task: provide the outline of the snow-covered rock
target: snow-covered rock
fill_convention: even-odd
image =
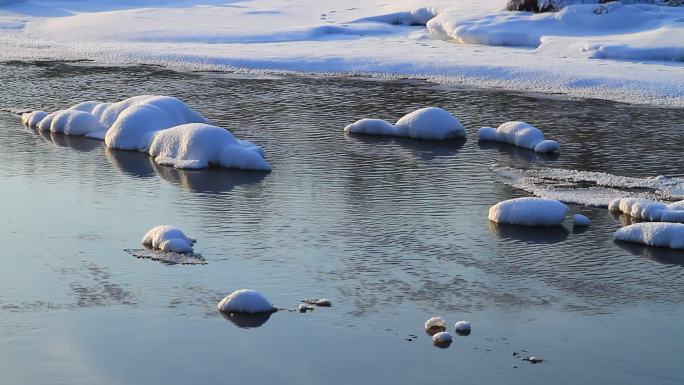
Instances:
[[[93,115],[89,113],[77,110],[62,110],[55,113],[51,120],[50,127],[51,132],[75,136],[84,136],[92,132],[98,132],[104,129],[97,118]]]
[[[488,216],[489,220],[498,223],[532,226],[556,226],[562,223],[569,208],[564,204],[558,201],[550,199],[533,197],[523,197],[502,201],[490,207]]]
[[[495,141],[507,143],[532,150],[542,153],[546,153],[559,152],[560,146],[558,142],[550,140],[546,140],[542,131],[528,123],[516,121],[512,121],[501,124],[498,128],[488,127],[482,127],[478,132],[479,141]]]
[[[614,238],[621,241],[633,242],[651,246],[672,248],[673,249],[684,249],[684,224],[677,223],[655,222],[643,222],[634,224],[621,228],[614,233]]]
[[[618,198],[610,202],[608,207],[610,211],[617,211],[635,218],[652,221],[673,222],[684,222],[684,201],[676,202],[668,204],[647,199],[630,197],[628,198]]]
[[[584,227],[589,226],[591,222],[589,218],[583,215],[579,214],[575,214],[573,217],[573,225],[579,227]]]
[[[269,313],[277,310],[265,297],[265,296],[257,291],[249,289],[240,289],[231,293],[218,303],[218,310],[226,312],[251,313],[253,314],[260,313]]]
[[[459,120],[447,111],[436,107],[427,107],[412,112],[399,119],[394,125],[383,120],[377,119],[362,119],[345,127],[345,132],[362,134],[407,137],[429,140],[444,140],[448,139],[461,138],[466,136],[466,132],[464,127]]]
[[[453,339],[451,334],[448,332],[441,332],[434,334],[432,337],[433,343],[440,345],[447,345],[451,343]]]
[[[433,330],[437,330],[441,331],[446,330],[447,324],[446,326],[446,321],[441,317],[434,317],[427,320],[424,325],[425,329],[429,331]]]
[[[196,240],[185,235],[182,230],[176,227],[168,225],[160,225],[149,230],[142,239],[142,244],[151,248],[164,251],[180,253],[193,253],[193,246]]]
[[[201,123],[191,123],[170,128],[156,133],[149,148],[149,153],[158,164],[188,169],[206,168],[211,165],[229,168],[270,171],[272,167],[263,159],[263,150],[250,142],[237,140],[229,130]]]
[[[22,114],[22,123],[26,126],[30,128],[37,128],[38,124],[49,114],[44,111],[34,111],[32,112]]]
[[[469,335],[472,329],[471,324],[469,321],[462,320],[455,323],[455,332],[460,335]]]

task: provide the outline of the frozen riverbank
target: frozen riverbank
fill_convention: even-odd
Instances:
[[[684,8],[644,6],[611,6],[596,14],[594,6],[577,6],[560,13],[537,15],[501,11],[505,4],[500,0],[448,2],[437,0],[410,1],[399,4],[384,4],[379,1],[346,0],[342,2],[301,0],[294,3],[282,3],[271,0],[234,2],[202,1],[151,2],[139,0],[115,3],[105,2],[18,1],[0,7],[0,60],[72,60],[87,59],[109,64],[145,63],[166,65],[176,69],[262,72],[348,73],[377,76],[425,78],[435,81],[487,88],[495,88],[679,107],[684,106],[684,42]],[[584,31],[581,36],[572,31]]]

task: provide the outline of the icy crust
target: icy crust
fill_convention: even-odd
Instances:
[[[632,197],[656,200],[684,200],[684,179],[661,176],[645,178],[638,178],[614,175],[606,173],[582,171],[569,169],[551,168],[518,169],[506,166],[494,165],[490,169],[497,174],[499,180],[513,187],[541,197],[558,200],[564,202],[599,207],[607,207],[611,201],[621,197]]]
[[[196,243],[196,240],[185,235],[182,230],[176,227],[168,225],[160,225],[149,230],[144,236],[141,241],[143,245],[158,250],[177,253],[192,253],[194,244]]]
[[[488,217],[490,221],[515,225],[536,226],[555,226],[559,225],[565,220],[565,216],[569,208],[564,204],[558,201],[550,199],[530,197],[512,199],[500,202],[490,208]]]
[[[608,208],[611,211],[617,211],[629,215],[634,218],[652,221],[665,222],[677,222],[684,223],[684,201],[681,201],[669,204],[664,203],[642,198],[617,198],[609,203]]]
[[[412,112],[402,117],[394,124],[378,119],[362,119],[345,127],[343,131],[350,133],[406,137],[429,140],[444,140],[448,139],[461,138],[466,136],[466,132],[464,127],[459,120],[447,111],[436,107],[427,107]]]
[[[254,290],[248,289],[240,289],[231,293],[218,303],[218,310],[225,312],[250,313],[250,314],[265,313],[273,312],[277,310],[265,297],[264,295]]]
[[[49,113],[38,111],[22,115],[22,121],[26,126],[40,130],[70,135],[84,136],[95,139],[104,140],[108,148],[123,150],[135,150],[149,153],[157,163],[178,168],[189,168],[194,169],[212,166],[253,170],[271,171],[271,167],[264,158],[262,148],[250,142],[236,139],[230,131],[208,124],[208,120],[193,110],[180,100],[175,97],[142,95],[133,97],[114,103],[102,103],[94,101],[88,101],[77,104],[67,109]]]
[[[478,131],[479,141],[495,141],[507,143],[532,150],[542,153],[548,153],[559,152],[560,146],[558,142],[550,140],[546,140],[542,131],[528,123],[516,121],[512,121],[501,124],[498,128],[488,127],[483,127]]]
[[[617,240],[638,243],[650,246],[661,247],[665,247],[675,249],[684,249],[684,224],[676,223],[654,222],[646,222],[629,225],[618,230],[614,233],[614,238]]]
[[[271,167],[263,158],[263,149],[247,141],[239,141],[227,130],[206,124],[194,123],[174,127],[160,132],[155,136],[149,150],[149,154],[154,157],[157,163],[178,168],[195,169],[216,166],[241,169],[270,171]]]

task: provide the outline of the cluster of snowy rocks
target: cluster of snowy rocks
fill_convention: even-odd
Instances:
[[[639,220],[645,220],[650,222],[637,223],[623,227],[615,232],[614,238],[621,241],[639,243],[649,246],[677,249],[684,249],[684,212],[684,200],[668,204],[640,198],[619,198],[610,202],[608,210],[628,215]]]
[[[441,317],[434,317],[427,320],[424,325],[425,330],[432,338],[433,344],[440,347],[447,347],[452,343],[453,339],[452,335],[447,331],[447,322]],[[462,320],[455,323],[454,328],[456,334],[462,336],[466,336],[470,335],[472,327],[470,322]]]
[[[270,171],[271,167],[264,158],[263,149],[249,141],[237,139],[229,130],[211,125],[207,119],[175,97],[143,95],[133,97],[114,103],[103,103],[92,101],[80,103],[66,109],[52,112],[35,111],[21,115],[23,124],[37,130],[103,140],[108,148],[123,150],[134,150],[149,153],[157,163],[178,168],[195,169],[213,166],[251,170]]]
[[[405,137],[428,140],[444,140],[466,137],[466,130],[460,120],[444,109],[433,107],[429,107],[414,111],[402,117],[394,124],[381,119],[373,119],[365,118],[348,125],[344,129],[346,133]],[[547,140],[541,130],[527,123],[518,121],[512,121],[501,124],[498,128],[488,127],[481,127],[478,132],[478,140],[483,141],[493,141],[511,144],[540,153],[556,153],[560,151],[560,144],[552,140]]]
[[[568,206],[561,202],[553,199],[534,197],[523,197],[506,200],[498,203],[490,207],[488,215],[488,219],[493,222],[513,225],[534,226],[560,226],[565,220],[566,215],[569,210]],[[586,216],[576,213],[573,217],[573,222],[574,226],[588,226],[591,222]]]

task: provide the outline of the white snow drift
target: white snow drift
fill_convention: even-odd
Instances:
[[[269,171],[271,167],[263,157],[263,150],[250,142],[236,139],[228,130],[209,125],[207,119],[193,110],[182,101],[174,97],[142,95],[133,97],[114,103],[104,103],[89,101],[77,104],[65,110],[61,110],[48,114],[42,111],[36,111],[22,115],[22,123],[32,128],[70,135],[84,136],[105,141],[107,147],[115,149],[148,152],[160,164],[181,168],[204,168],[210,166]]]
[[[569,208],[564,204],[558,201],[550,199],[533,197],[523,197],[502,201],[490,207],[488,217],[490,221],[507,224],[533,226],[556,226],[562,223]]]
[[[560,148],[560,144],[552,140],[546,140],[543,132],[539,129],[525,122],[512,121],[501,124],[498,128],[488,127],[483,127],[478,131],[479,141],[495,141],[507,143],[520,147],[526,148],[541,153],[548,153],[559,152]]]
[[[265,296],[257,291],[249,289],[240,289],[231,293],[218,303],[218,310],[226,312],[249,313],[253,314],[262,313],[269,313],[277,310],[265,297]]]
[[[610,202],[608,207],[610,211],[618,211],[638,219],[642,219],[651,221],[670,222],[684,222],[684,201],[681,201],[668,204],[647,199],[641,198],[618,198]]]
[[[401,118],[394,124],[378,119],[362,119],[345,127],[344,132],[351,133],[405,137],[429,140],[442,140],[465,137],[466,133],[465,129],[458,119],[447,111],[436,107],[428,107],[417,110],[406,115]]]
[[[160,225],[149,230],[144,236],[141,241],[143,245],[158,250],[179,253],[192,253],[194,244],[196,243],[196,240],[185,235],[183,231],[176,227],[168,225]]]
[[[654,222],[645,222],[630,225],[617,230],[614,234],[614,238],[618,240],[639,243],[650,246],[673,248],[674,249],[684,249],[684,224],[676,223]]]

